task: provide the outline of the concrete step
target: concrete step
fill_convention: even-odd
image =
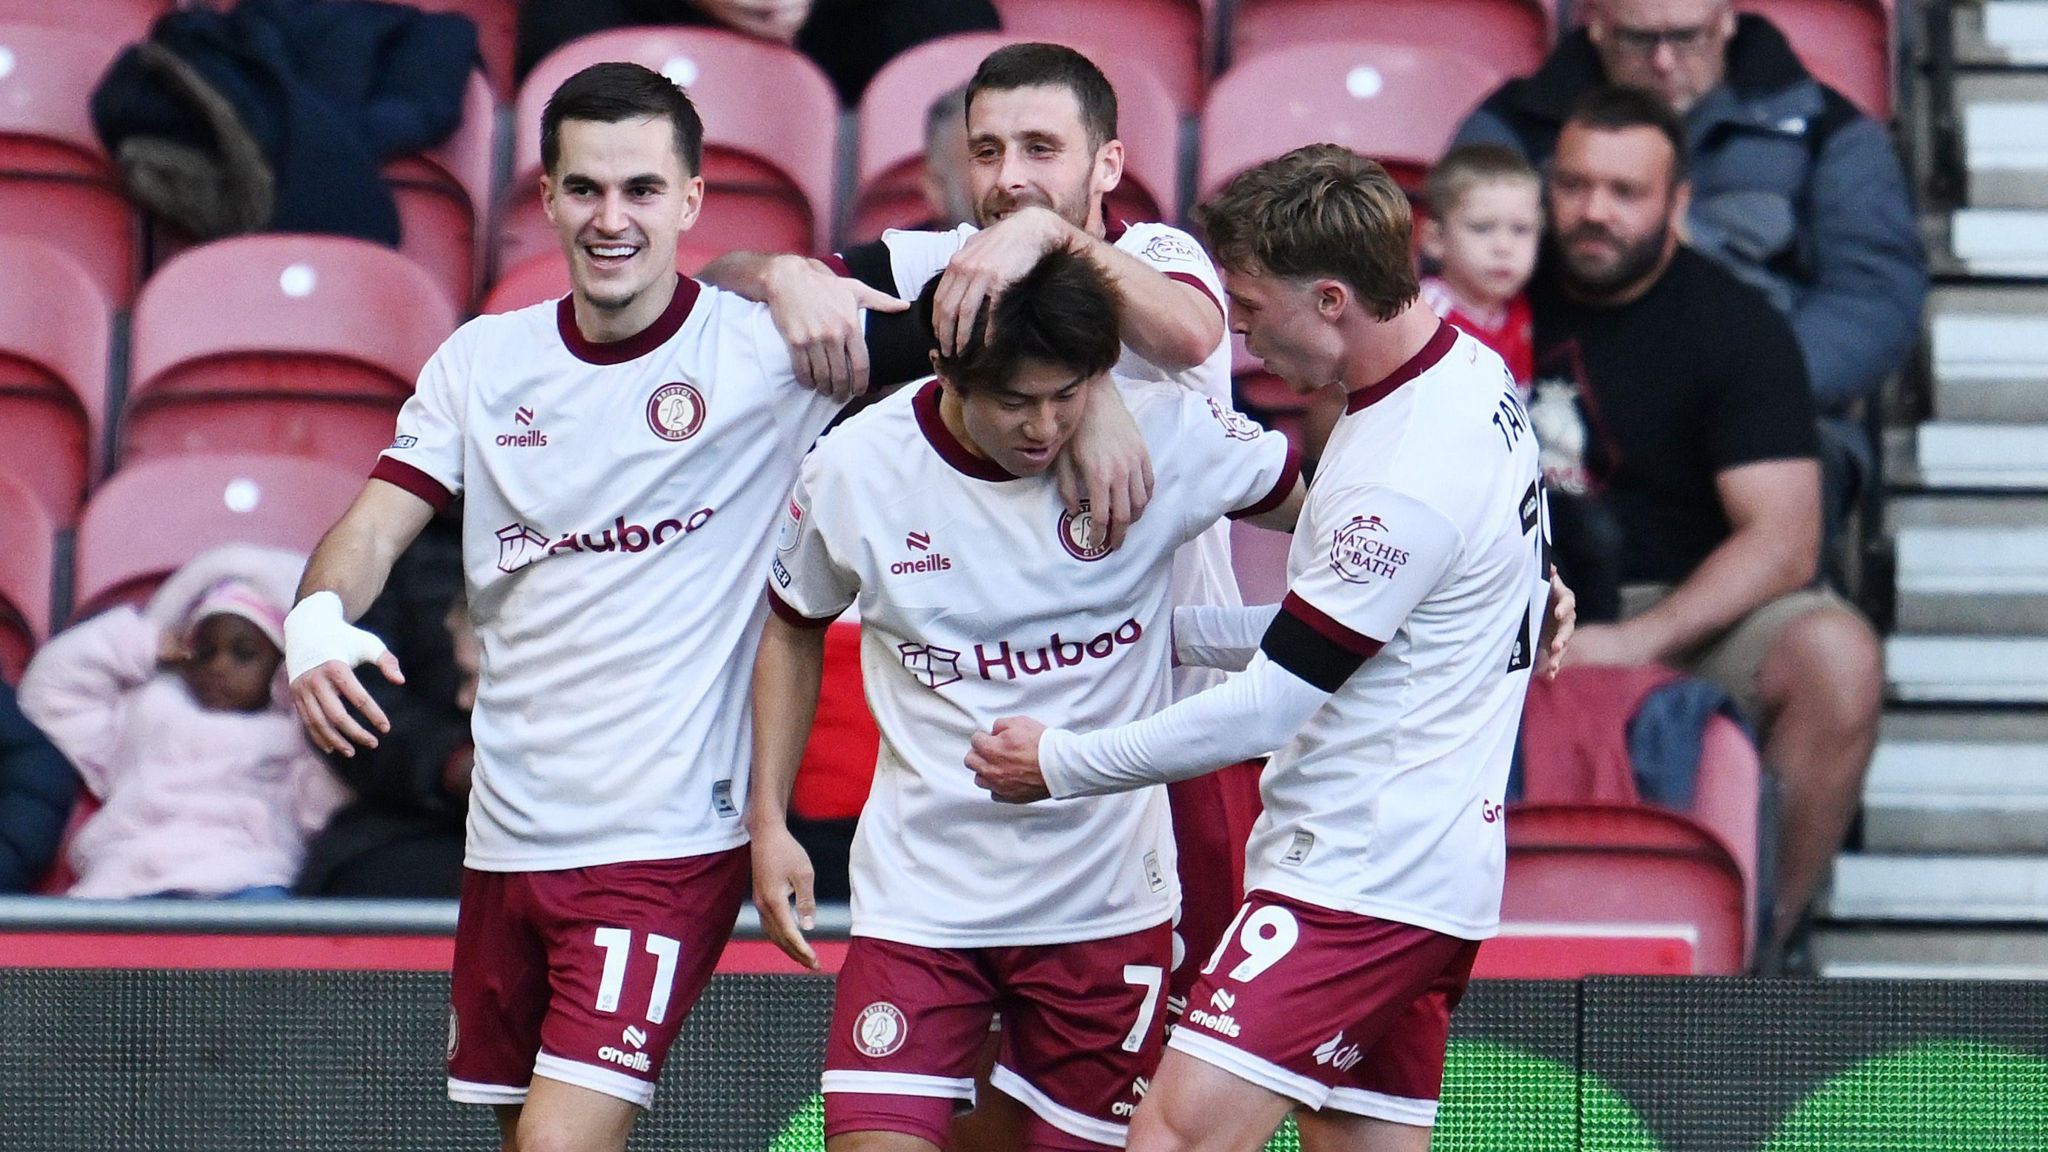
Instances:
[[[2025,742],[1990,739],[1904,739],[1893,736],[1881,740],[1864,785],[1863,837],[1865,850],[1880,853],[2048,853],[2048,741]]]
[[[1954,5],[1952,12],[1952,44],[1957,64],[1975,66],[2048,66],[2048,4],[2037,0],[1997,0],[1991,3]]]
[[[1902,632],[1977,635],[2048,635],[2048,523],[2038,527],[1987,525],[1898,528],[1895,537],[1895,627]]]
[[[1899,702],[1977,704],[2048,704],[2048,637],[1949,635],[1893,635],[1884,642],[1888,698]]]
[[[1983,495],[1935,494],[1898,494],[1885,501],[1886,530],[1893,535],[1910,530],[1927,528],[2048,529],[2048,497],[2021,493],[1998,493]]]
[[[1987,856],[1891,855],[1856,853],[1837,858],[1825,907],[1826,919],[1839,922],[1978,923],[2048,924],[2048,856]]]
[[[1915,470],[1920,486],[1936,489],[2048,490],[2048,424],[1987,423],[1978,421],[1936,420],[1921,424],[1915,434]]]
[[[2048,421],[2048,286],[2006,286],[1946,285],[1930,294],[1927,325],[1935,416],[1942,421],[1983,422]],[[2048,211],[2039,216],[2048,224]]]
[[[2048,181],[2042,178],[2048,171],[2048,75],[2010,71],[1964,74],[1957,78],[1956,98],[1962,130],[1969,206],[1981,208],[2048,208]]]
[[[1982,276],[2027,277],[2048,277],[2048,211],[2033,209],[1989,208],[1971,207],[1954,213],[1948,224],[1946,247],[1955,258],[1955,266],[1942,271]]]
[[[2048,980],[2048,931],[2022,928],[1995,930],[1942,928],[1845,928],[1822,926],[1813,934],[1813,954],[1819,974],[1826,977],[1916,979]]]

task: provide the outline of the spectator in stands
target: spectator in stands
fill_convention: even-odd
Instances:
[[[1535,267],[1542,228],[1541,180],[1537,173],[1517,151],[1502,146],[1481,144],[1456,148],[1431,170],[1426,191],[1430,215],[1421,222],[1421,249],[1437,271],[1420,279],[1421,296],[1435,312],[1500,354],[1525,396],[1532,380],[1532,324],[1524,291]]]
[[[1595,89],[1575,103],[1560,134],[1551,178],[1549,258],[1530,289],[1536,325],[1537,387],[1568,389],[1583,420],[1584,470],[1612,507],[1620,526],[1624,585],[1620,624],[1581,624],[1568,659],[1579,664],[1672,664],[1719,685],[1758,723],[1765,759],[1780,775],[1783,807],[1775,934],[1782,942],[1799,923],[1849,824],[1875,739],[1881,696],[1880,648],[1869,625],[1834,593],[1814,586],[1821,519],[1817,439],[1803,360],[1786,319],[1724,268],[1679,243],[1688,205],[1684,126],[1667,104],[1635,89]]]
[[[713,25],[795,47],[816,62],[831,78],[845,106],[856,104],[871,77],[893,56],[920,43],[949,34],[999,29],[999,18],[990,0],[520,0],[518,70],[522,76],[550,51],[581,36],[621,26],[669,24]]]
[[[282,898],[297,873],[307,840],[345,799],[345,791],[305,740],[280,673],[284,619],[305,557],[276,549],[231,544],[200,554],[165,582],[142,612],[125,604],[58,635],[34,657],[21,684],[20,707],[68,757],[102,807],[80,830],[68,853],[78,878],[69,894],[106,899],[156,895],[236,899]]]
[[[0,893],[32,892],[51,867],[78,788],[78,778],[60,751],[20,712],[12,687],[0,682]]]
[[[479,670],[478,647],[464,603],[460,515],[444,515],[434,518],[395,563],[382,591],[360,624],[386,640],[407,674],[402,686],[378,677],[365,678],[362,686],[393,723],[375,747],[357,748],[354,756],[329,756],[328,765],[354,792],[358,800],[340,812],[312,844],[296,887],[300,895],[455,899],[459,894],[473,747],[469,723]]]
[[[1927,275],[1910,195],[1886,130],[1807,72],[1780,31],[1761,16],[1735,13],[1727,0],[1589,0],[1585,27],[1566,35],[1537,74],[1505,84],[1466,120],[1457,142],[1497,142],[1517,147],[1541,168],[1549,162],[1567,112],[1579,95],[1606,82],[1644,88],[1683,118],[1694,195],[1683,226],[1692,245],[1766,294],[1790,318],[1820,415],[1830,523],[1847,507],[1871,467],[1871,445],[1857,420],[1856,407],[1873,400],[1886,377],[1901,367],[1917,337]]]
[[[972,189],[969,184],[966,121],[967,86],[963,84],[939,96],[929,108],[926,116],[923,194],[931,214],[925,222],[915,226],[916,230],[945,231],[976,220]]]

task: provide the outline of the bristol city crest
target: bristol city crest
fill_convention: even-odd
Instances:
[[[1088,502],[1083,500],[1079,514],[1062,510],[1058,524],[1059,539],[1065,550],[1076,559],[1084,561],[1096,561],[1108,554],[1109,550],[1106,539],[1091,541],[1093,524]]]
[[[651,396],[646,411],[649,426],[655,434],[665,440],[676,442],[687,440],[700,430],[705,418],[706,406],[700,392],[688,383],[674,382],[660,386]]]
[[[894,1005],[885,1001],[877,1001],[863,1008],[854,1024],[854,1038],[856,1045],[862,1053],[872,1058],[886,1057],[900,1050],[907,1036],[907,1021],[903,1013]]]

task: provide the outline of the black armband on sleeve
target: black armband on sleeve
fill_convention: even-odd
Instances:
[[[1261,640],[1260,650],[1277,665],[1308,684],[1326,692],[1335,692],[1382,646],[1381,642],[1351,631],[1291,592]]]
[[[844,265],[846,274],[887,295],[896,296],[898,292],[891,253],[885,241],[878,240],[848,248],[837,255],[838,262]]]
[[[929,353],[937,348],[937,340],[932,328],[921,320],[915,308],[904,312],[890,313],[871,311],[867,314],[865,336],[869,357],[870,393],[930,375],[932,371]]]

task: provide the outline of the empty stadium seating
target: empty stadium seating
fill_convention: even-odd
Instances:
[[[885,66],[868,86],[858,112],[857,189],[849,233],[854,240],[871,240],[887,228],[911,226],[928,215],[920,186],[927,109],[937,97],[969,79],[985,55],[1006,44],[1023,42],[1026,37],[994,33],[971,33],[934,40],[902,53]],[[1105,199],[1108,214],[1131,221],[1179,219],[1178,164],[1180,114],[1167,87],[1139,56],[1109,50],[1079,37],[1049,36],[1084,53],[1100,67],[1118,94],[1118,133],[1126,149],[1123,183]]]
[[[465,310],[477,297],[485,270],[493,192],[496,114],[490,88],[481,73],[472,73],[466,93],[462,121],[451,138],[428,152],[396,159],[384,167],[383,177],[393,191],[402,227],[400,250],[435,277],[450,300]]]
[[[51,588],[54,527],[35,493],[9,473],[0,470],[0,523],[5,525],[5,546],[0,548],[0,679],[16,685],[31,653],[47,638],[51,620]]]
[[[556,249],[558,241],[541,208],[539,127],[544,103],[564,79],[592,63],[619,60],[635,61],[665,74],[688,90],[706,125],[703,174],[707,188],[705,207],[694,229],[704,243],[718,241],[720,248],[821,253],[829,251],[832,236],[838,107],[830,82],[811,61],[791,49],[722,30],[649,26],[598,33],[565,45],[540,62],[521,87],[516,107],[513,175],[500,222],[497,256],[500,268],[512,268],[539,253]]]
[[[1763,15],[1784,32],[1809,70],[1877,120],[1890,120],[1892,110],[1893,10],[1892,0],[1738,0],[1736,8]]]
[[[1211,0],[995,0],[1004,31],[1021,38],[1062,41],[1074,36],[1109,49],[1111,55],[1149,65],[1158,74],[1179,108],[1191,112],[1201,104],[1207,63],[1211,55],[1206,46],[1217,5]]]
[[[1691,807],[1682,813],[1639,801],[1575,795],[1567,783],[1543,780],[1533,759],[1524,765],[1525,802],[1509,805],[1506,818],[1508,858],[1502,920],[1525,924],[1553,924],[1626,935],[1687,940],[1698,973],[1735,974],[1747,970],[1756,955],[1762,911],[1762,809],[1765,779],[1757,752],[1742,729],[1724,716],[1714,716],[1705,727]],[[1612,691],[1613,678],[1635,670],[1573,669],[1551,687],[1560,693]]]
[[[81,619],[117,603],[142,603],[163,578],[206,549],[226,543],[253,543],[309,552],[362,488],[368,471],[308,458],[242,453],[177,456],[122,466],[94,493],[81,520],[76,539],[73,619]]]
[[[1533,73],[1549,51],[1555,21],[1554,0],[1337,0],[1238,0],[1230,24],[1229,57],[1231,67],[1279,47],[1351,39],[1442,49],[1481,59],[1505,77]]]
[[[320,457],[366,471],[390,438],[393,418],[432,352],[456,327],[457,312],[428,274],[396,251],[351,238],[299,235],[257,235],[224,240],[185,252],[158,271],[145,287],[134,310],[131,384],[119,440],[122,463],[187,453],[250,450]]]
[[[104,431],[111,304],[103,289],[70,253],[33,239],[0,235],[0,459],[6,460],[5,476],[21,483],[36,497],[47,517],[60,525],[70,525],[98,468]]]
[[[155,19],[176,6],[175,0],[0,0],[0,24],[29,24],[84,33],[120,45],[145,39]]]
[[[21,24],[0,24],[0,232],[55,237],[80,261],[117,304],[125,305],[134,292],[136,277],[136,221],[92,125],[89,110],[90,93],[125,42],[115,36]]]
[[[1437,50],[1356,40],[1284,46],[1236,64],[1213,85],[1201,128],[1201,152],[1197,180],[1198,198],[1209,197],[1240,171],[1299,146],[1319,142],[1335,142],[1380,160],[1413,192],[1429,167],[1443,154],[1463,117],[1502,81],[1501,74],[1474,58]]]

